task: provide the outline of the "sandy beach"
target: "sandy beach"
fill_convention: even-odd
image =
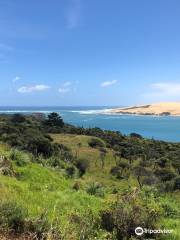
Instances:
[[[118,108],[109,110],[109,113],[125,114],[129,114],[146,115],[160,115],[158,116],[164,115],[168,116],[169,115],[176,116],[180,116],[180,102],[164,102],[160,103],[156,103],[152,104],[140,105],[130,107],[122,108]]]

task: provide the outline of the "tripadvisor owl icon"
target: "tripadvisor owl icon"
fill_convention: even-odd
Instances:
[[[143,233],[144,232],[142,227],[137,227],[135,230],[135,234],[139,236],[141,236]]]

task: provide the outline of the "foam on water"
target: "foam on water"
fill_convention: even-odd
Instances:
[[[108,112],[110,108],[102,107],[0,107],[0,113],[8,114],[19,113],[29,114],[31,113],[38,112],[48,114],[51,112],[56,112],[60,114],[63,118],[65,122],[78,126],[82,127],[99,127],[103,129],[110,130],[119,131],[124,134],[128,134],[134,132],[138,133],[145,137],[168,141],[180,142],[180,117],[170,116],[160,116],[144,115],[112,114]]]
[[[99,110],[73,110],[69,112],[77,113],[85,115],[88,114],[86,115],[93,114],[106,114],[110,115],[108,114],[112,115],[112,113],[109,113],[109,110],[111,109],[103,109]]]

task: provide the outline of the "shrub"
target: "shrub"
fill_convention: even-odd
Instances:
[[[177,177],[174,181],[174,190],[180,190],[180,177]]]
[[[75,174],[76,170],[77,169],[73,166],[69,166],[66,168],[66,172],[67,176],[72,178]]]
[[[131,133],[130,136],[130,137],[135,138],[142,139],[142,136],[139,134],[135,133]]]
[[[28,140],[27,146],[27,150],[28,150],[34,154],[35,155],[43,154],[44,157],[48,157],[52,156],[53,152],[53,148],[51,142],[46,138],[42,136],[31,136]]]
[[[91,182],[87,188],[87,190],[86,190],[88,194],[93,195],[100,197],[104,197],[104,193],[105,195],[104,190],[104,189],[102,185],[96,182],[95,183],[93,182],[92,184]]]
[[[17,113],[18,114],[14,114],[11,118],[11,122],[16,124],[25,122],[26,120],[25,116],[21,114]]]
[[[115,178],[121,179],[128,178],[129,176],[129,171],[126,171],[129,169],[129,165],[127,161],[125,160],[121,160],[118,164],[118,165],[111,168],[110,173],[115,176],[117,177]]]
[[[159,181],[157,177],[153,176],[147,176],[146,178],[145,176],[143,180],[142,181],[143,186],[144,184],[147,185],[153,185],[158,183]]]
[[[135,166],[133,170],[134,174],[137,179],[138,183],[140,187],[140,189],[143,185],[143,178],[145,177],[152,176],[152,175],[151,171],[144,167],[140,165],[136,166]]]
[[[119,166],[115,166],[111,168],[110,172],[112,175],[118,177],[116,178],[121,178],[122,177],[121,174],[121,168]]]
[[[21,206],[14,202],[4,202],[0,204],[0,226],[3,228],[14,230],[16,233],[20,233],[24,231],[25,229],[25,220],[27,216],[27,211]]]
[[[27,153],[20,151],[16,149],[12,149],[10,152],[9,156],[11,160],[15,161],[18,166],[24,166],[28,163],[30,162],[30,157]]]
[[[159,159],[155,162],[157,163],[159,167],[164,168],[165,168],[168,162],[168,159],[164,157],[163,157]]]
[[[86,240],[98,239],[102,239],[102,238],[98,236],[98,235],[100,228],[100,224],[99,220],[92,211],[87,207],[84,213],[80,215],[77,213],[76,212],[71,214],[70,217],[70,223],[71,221],[73,228],[74,226],[74,231],[76,234],[73,239]],[[104,237],[103,239],[105,239]]]
[[[77,191],[79,191],[81,187],[81,186],[80,182],[75,182],[72,188]]]
[[[163,168],[161,169],[156,169],[155,174],[155,175],[161,179],[161,181],[166,182],[164,181],[169,181],[176,177],[176,174],[170,169]]]
[[[91,141],[90,139],[88,143],[90,147],[95,148],[105,147],[105,145],[103,141],[97,138],[92,138]]]
[[[76,160],[75,164],[79,171],[80,177],[82,177],[86,172],[89,166],[89,164],[88,160],[84,159],[79,159],[77,160]]]
[[[47,216],[47,212],[45,211],[43,212],[42,212],[40,216],[36,219],[33,219],[27,223],[27,227],[26,227],[29,232],[33,233],[33,234],[35,237],[35,239],[41,239],[43,240],[48,239],[48,233],[50,233],[51,229],[51,225],[48,220]]]
[[[163,209],[164,213],[164,216],[169,218],[173,218],[177,216],[178,216],[178,212],[176,208],[175,210],[171,205],[170,203],[162,203],[162,205],[161,205]]]
[[[113,239],[121,240],[126,239],[134,239],[135,235],[135,231],[134,231],[136,227],[140,226],[143,228],[150,228],[154,229],[159,216],[159,212],[158,210],[148,206],[147,204],[141,202],[141,198],[136,195],[136,192],[134,192],[123,196],[125,197],[121,200],[117,200],[110,208],[105,210],[101,212],[101,227],[107,231],[111,232],[114,238]],[[142,236],[146,238],[146,234]]]
[[[0,174],[2,174],[6,176],[14,176],[15,174],[11,161],[6,157],[4,156],[0,156]]]
[[[58,156],[53,156],[47,159],[48,160],[43,159],[43,162],[44,160],[47,164],[48,165],[55,168],[61,168],[61,169],[65,168],[65,162],[63,162],[63,160]]]

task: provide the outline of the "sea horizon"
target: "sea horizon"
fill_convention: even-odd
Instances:
[[[30,114],[36,112],[47,114],[47,115],[51,112],[56,112],[62,116],[63,120],[67,123],[77,126],[88,128],[97,127],[107,130],[118,131],[122,133],[127,135],[134,132],[140,134],[146,138],[152,138],[158,140],[173,142],[180,142],[180,135],[178,131],[180,128],[180,116],[149,116],[139,115],[117,114],[113,114],[107,113],[103,110],[115,107],[113,106],[33,106],[0,106],[0,114],[12,114],[17,113]]]

